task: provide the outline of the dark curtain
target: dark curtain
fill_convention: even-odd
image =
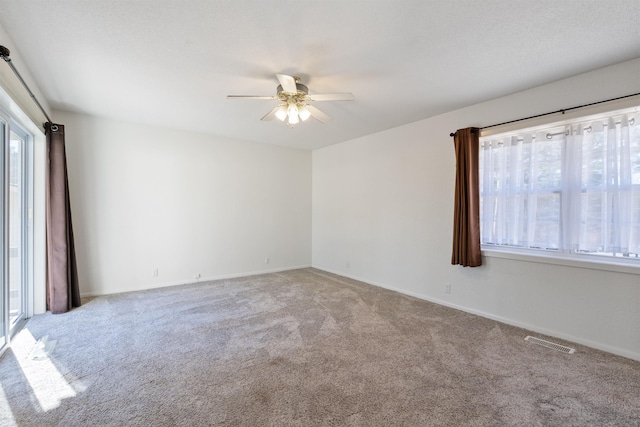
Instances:
[[[473,267],[482,265],[480,243],[479,200],[479,129],[473,128],[465,128],[457,131],[454,135],[454,141],[456,160],[456,174],[454,212],[453,245],[451,264]]]
[[[80,298],[71,215],[65,148],[65,134],[63,125],[47,123],[46,127],[48,164],[47,169],[46,200],[47,269],[47,309],[54,313],[64,313],[80,305]]]

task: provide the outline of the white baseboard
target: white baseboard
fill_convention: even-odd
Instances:
[[[142,286],[122,288],[107,292],[89,292],[81,293],[81,298],[94,297],[121,293],[141,291],[153,289],[190,284],[201,282],[220,280],[233,278],[254,276],[256,275],[286,271],[301,269],[311,267],[311,265],[302,265],[298,266],[295,266],[239,273],[235,273],[212,276],[202,277],[198,279],[189,279],[166,282],[146,284]]]
[[[640,353],[635,352],[601,343],[592,341],[554,330],[549,329],[507,318],[445,301],[425,295],[403,290],[398,288],[364,278],[329,269],[321,266],[312,265],[313,268],[355,280],[374,286],[386,289],[451,308],[459,310],[503,323],[567,341],[575,343],[621,356],[635,360],[640,361]]]

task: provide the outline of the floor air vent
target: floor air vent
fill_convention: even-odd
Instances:
[[[575,351],[575,349],[555,343],[531,336],[525,337],[525,341],[559,351],[569,354],[573,354]]]

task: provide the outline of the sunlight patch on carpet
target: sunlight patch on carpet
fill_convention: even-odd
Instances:
[[[50,341],[47,348],[47,340],[37,342],[28,329],[23,329],[12,344],[12,349],[27,381],[42,410],[46,412],[56,408],[60,405],[63,399],[75,397],[77,393],[66,380],[52,361],[50,352],[54,347]]]

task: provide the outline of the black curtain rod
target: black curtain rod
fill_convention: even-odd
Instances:
[[[613,101],[627,98],[640,95],[640,93],[636,93],[627,95],[602,101],[595,102],[578,106],[562,109],[555,111],[536,115],[524,118],[517,119],[509,121],[482,127],[478,128],[474,128],[470,131],[473,133],[477,130],[481,130],[513,123],[545,116],[559,113],[564,114],[569,111],[599,104]],[[456,133],[450,133],[450,137],[454,137]]]
[[[47,123],[45,123],[44,128],[47,129],[47,125],[52,123],[52,121],[42,106],[28,86],[22,77],[13,64],[10,58],[10,50],[4,46],[0,46],[0,55],[13,71],[27,91],[36,104],[45,116],[47,120]]]

